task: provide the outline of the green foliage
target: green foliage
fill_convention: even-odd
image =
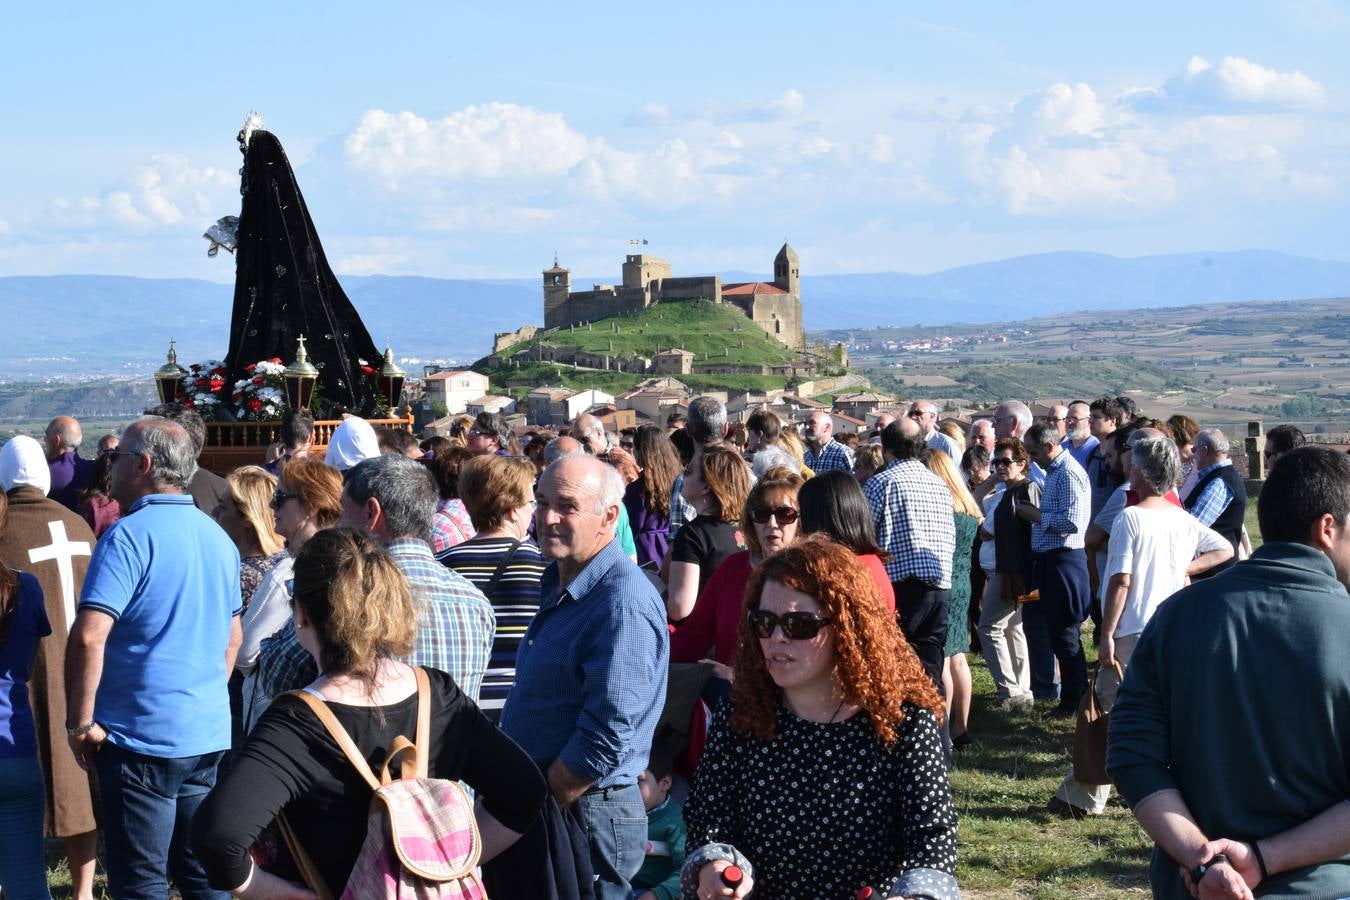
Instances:
[[[448,415],[448,408],[446,404],[440,401],[434,401],[431,405],[433,416],[437,419],[443,418]]]

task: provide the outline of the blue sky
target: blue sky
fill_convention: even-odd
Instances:
[[[7,11],[6,78],[0,80],[0,275],[94,273],[232,280],[228,258],[207,259],[201,231],[219,216],[238,213],[236,133],[247,111],[257,109],[287,148],[331,261],[339,273],[531,278],[558,256],[577,274],[615,277],[629,238],[644,238],[680,272],[767,270],[781,241],[791,239],[807,273],[933,270],[1026,253],[1085,249],[1119,255],[1262,248],[1343,260],[1350,158],[1350,7],[1343,3],[953,4],[955,11],[901,3],[686,3],[678,5],[401,3],[380,11],[368,3],[149,4],[59,12],[30,3]]]

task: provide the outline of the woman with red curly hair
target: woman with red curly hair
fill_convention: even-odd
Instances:
[[[685,815],[689,830],[681,896],[714,897],[812,897],[848,897],[867,885],[882,895],[943,899],[959,897],[955,877],[957,823],[945,766],[940,724],[943,702],[881,600],[872,579],[847,548],[814,534],[767,558],[754,572],[747,590],[731,698],[716,710]],[[734,864],[745,875],[738,888],[726,887],[721,872]]]

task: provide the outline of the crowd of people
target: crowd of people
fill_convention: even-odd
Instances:
[[[182,898],[342,896],[362,852],[376,771],[465,783],[483,881],[490,897],[781,898],[957,897],[958,822],[947,771],[971,743],[972,648],[988,666],[999,716],[1078,717],[1086,705],[1110,717],[1110,739],[1098,766],[1068,770],[1046,808],[1073,820],[1102,814],[1115,786],[1155,845],[1150,877],[1155,896],[1350,896],[1350,654],[1350,456],[1306,443],[1292,425],[1269,431],[1256,552],[1246,531],[1247,488],[1223,432],[1178,415],[1159,422],[1113,396],[1055,406],[1038,422],[1024,403],[1008,400],[963,430],[927,400],[877,416],[871,432],[839,437],[827,412],[792,424],[763,409],[733,427],[718,399],[701,396],[670,421],[612,434],[590,413],[559,430],[516,433],[496,413],[458,420],[449,434],[419,441],[409,432],[344,418],[320,455],[309,416],[289,413],[264,461],[219,476],[200,465],[206,427],[193,410],[161,405],[83,458],[79,422],[61,415],[40,441],[17,436],[0,448],[0,882],[5,898],[47,898],[44,838],[63,839],[76,900],[92,899],[101,829],[108,891],[115,898]]]

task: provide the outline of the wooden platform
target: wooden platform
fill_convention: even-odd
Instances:
[[[222,476],[241,466],[250,465],[261,465],[265,462],[267,447],[278,441],[281,425],[280,420],[257,422],[206,422],[206,440],[198,464]],[[311,452],[322,458],[333,433],[343,420],[316,420],[314,438]],[[414,420],[411,407],[405,406],[402,417],[368,420],[372,426],[400,428],[412,432]]]

